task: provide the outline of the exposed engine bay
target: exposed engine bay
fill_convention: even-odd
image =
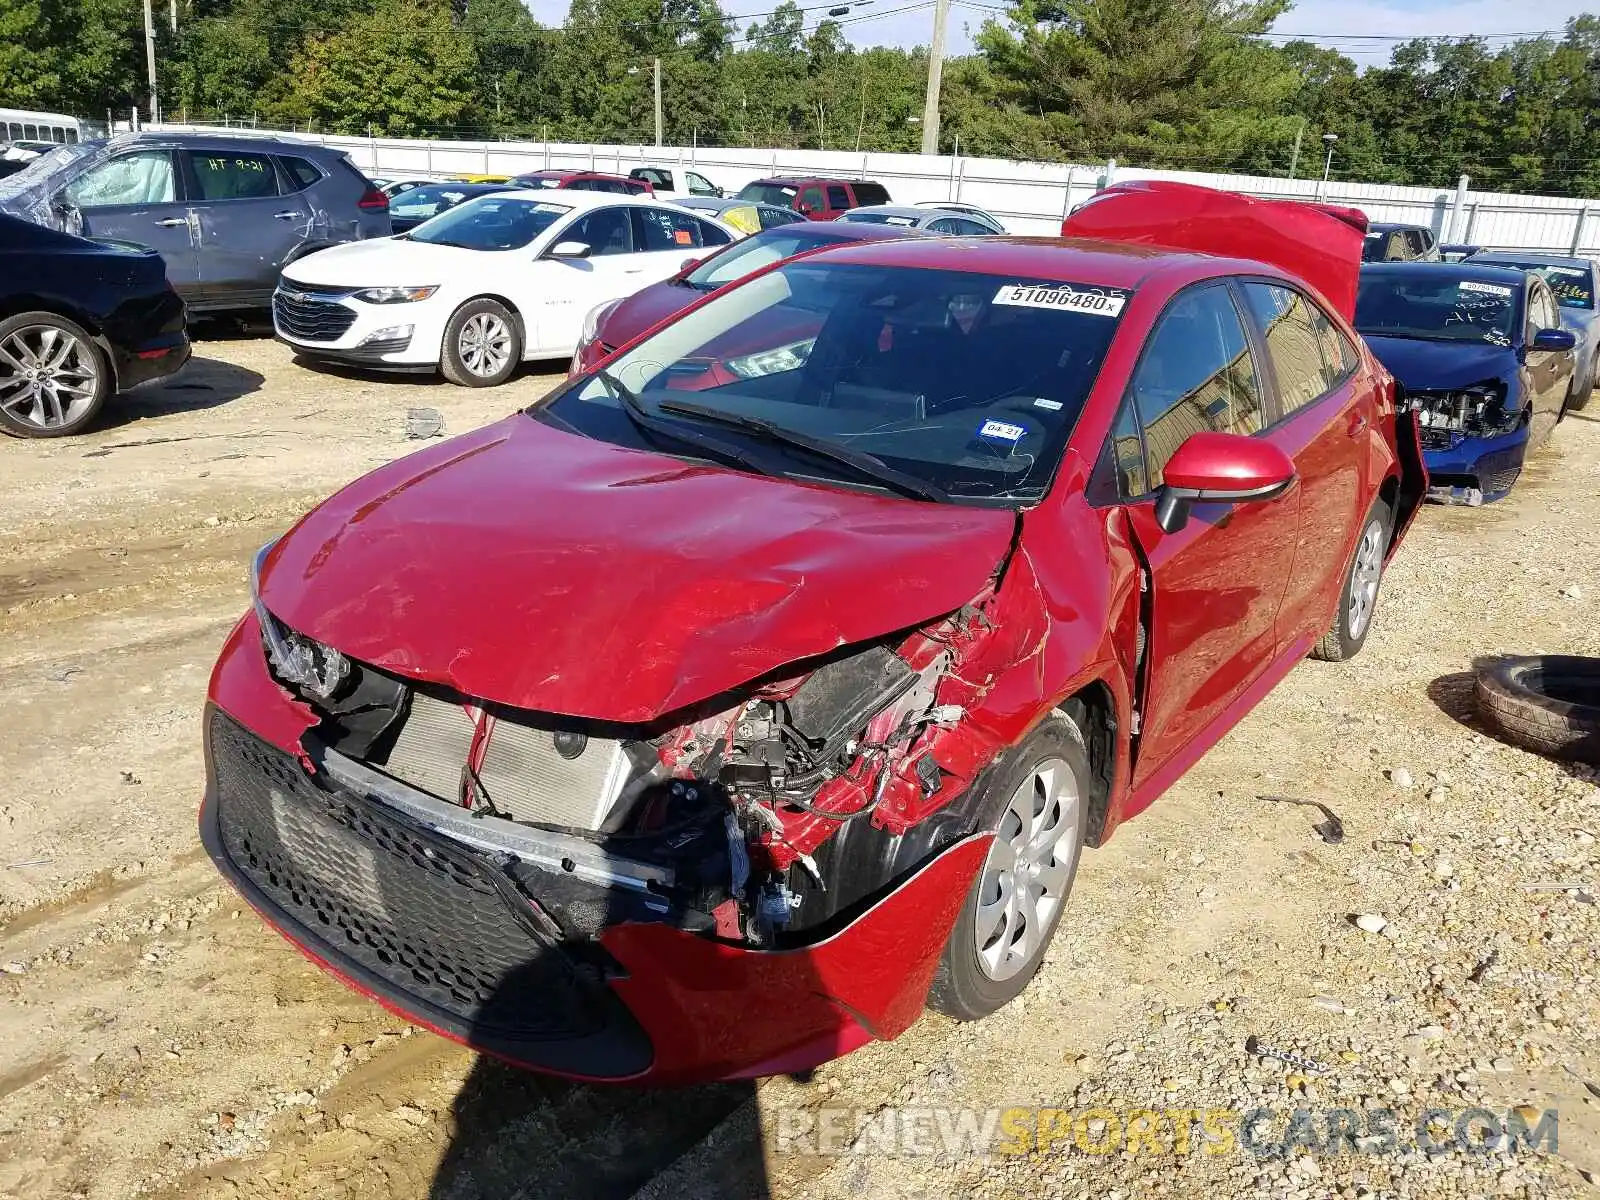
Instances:
[[[1496,384],[1455,391],[1427,392],[1419,391],[1408,393],[1409,404],[1417,411],[1423,449],[1447,449],[1467,438],[1491,437],[1514,431],[1523,418],[1520,411],[1506,412],[1504,391]]]
[[[848,648],[651,725],[621,726],[506,708],[406,680],[350,660],[270,620],[263,637],[274,676],[312,706],[322,720],[306,737],[308,759],[336,782],[387,803],[438,831],[492,854],[566,936],[581,939],[621,920],[667,920],[687,930],[755,946],[792,944],[874,890],[884,869],[964,835],[971,818],[954,802],[1001,746],[968,715],[1002,669],[1039,650],[1043,631],[1027,621],[993,619],[998,597],[992,587],[960,610],[908,634]]]

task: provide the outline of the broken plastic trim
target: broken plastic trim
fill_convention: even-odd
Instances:
[[[322,748],[317,757],[331,780],[349,790],[396,811],[441,836],[487,853],[508,855],[551,873],[569,875],[595,885],[625,889],[649,898],[651,907],[667,910],[667,901],[656,894],[658,888],[671,888],[676,878],[672,868],[627,859],[605,852],[583,838],[480,818],[461,808],[400,783],[330,749]]]

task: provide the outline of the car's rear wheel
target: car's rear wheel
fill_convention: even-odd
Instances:
[[[1596,362],[1591,372],[1590,379],[1581,387],[1575,386],[1569,395],[1563,413],[1581,411],[1585,409],[1588,405],[1597,382],[1600,381],[1600,351],[1596,351]]]
[[[1338,607],[1330,628],[1312,650],[1313,657],[1330,662],[1346,661],[1360,651],[1370,631],[1377,610],[1392,518],[1388,504],[1381,498],[1375,501],[1364,522],[1355,550],[1347,567]]]
[[[462,305],[451,318],[443,339],[441,370],[449,381],[460,386],[477,387],[494,386],[507,381],[521,360],[523,348],[521,331],[516,318],[498,301],[481,297]]]
[[[36,311],[23,313],[0,322],[0,431],[17,436],[38,438],[67,436],[81,431],[94,420],[113,389],[111,368],[84,328],[55,313]]]
[[[1038,969],[1061,918],[1073,884],[1086,837],[1092,775],[1085,743],[1074,722],[1056,713],[1001,759],[977,785],[985,791],[978,805],[983,828],[996,834],[985,862],[954,925],[929,994],[929,1005],[957,1019],[976,1020],[992,1013],[1019,995]]]

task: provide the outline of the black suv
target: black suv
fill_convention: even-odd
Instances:
[[[1426,227],[1406,224],[1376,223],[1369,225],[1365,238],[1362,257],[1365,262],[1404,261],[1441,261],[1441,255],[1434,233]]]
[[[165,261],[168,277],[192,312],[268,307],[282,265],[317,249],[352,240],[386,236],[391,232],[387,198],[340,151],[301,141],[261,137],[158,133],[142,133],[59,146],[41,155],[19,173],[0,181],[0,211],[61,231],[134,243],[156,249]]]

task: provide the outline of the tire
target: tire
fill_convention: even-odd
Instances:
[[[1511,744],[1551,758],[1600,764],[1600,659],[1572,656],[1509,657],[1478,670],[1475,689],[1479,717],[1488,728]]]
[[[1583,411],[1589,404],[1596,381],[1600,376],[1600,352],[1597,352],[1597,363],[1586,386],[1581,392],[1574,390],[1569,396],[1564,412],[1574,412]]]
[[[1392,515],[1386,502],[1380,498],[1375,501],[1363,522],[1356,546],[1345,572],[1337,609],[1330,628],[1313,648],[1312,656],[1323,661],[1340,662],[1350,659],[1361,650],[1375,620],[1380,594],[1385,555],[1388,548]]]
[[[1070,719],[1055,713],[1015,748],[1007,751],[976,785],[984,791],[978,805],[980,828],[997,832],[994,844],[961,909],[944,950],[927,999],[931,1007],[959,1020],[977,1020],[995,1012],[1022,992],[1039,967],[1066,907],[1086,837],[1092,777],[1088,753],[1080,731]],[[1017,854],[1013,839],[1027,846],[1021,814],[1056,821],[1043,827],[1057,835],[1030,857],[1034,866],[1024,897],[1037,888],[1032,911],[1017,921],[1017,912],[1004,904],[1007,878],[1015,895]],[[979,932],[996,907],[1000,908],[999,922],[980,943]]]
[[[87,331],[72,321],[55,313],[34,310],[0,321],[0,431],[18,437],[42,438],[70,436],[84,430],[97,416],[113,390],[112,368]]]
[[[496,386],[506,381],[521,363],[523,343],[519,324],[505,306],[493,299],[479,298],[463,304],[453,315],[444,334],[440,367],[446,379],[459,386],[470,387]]]

